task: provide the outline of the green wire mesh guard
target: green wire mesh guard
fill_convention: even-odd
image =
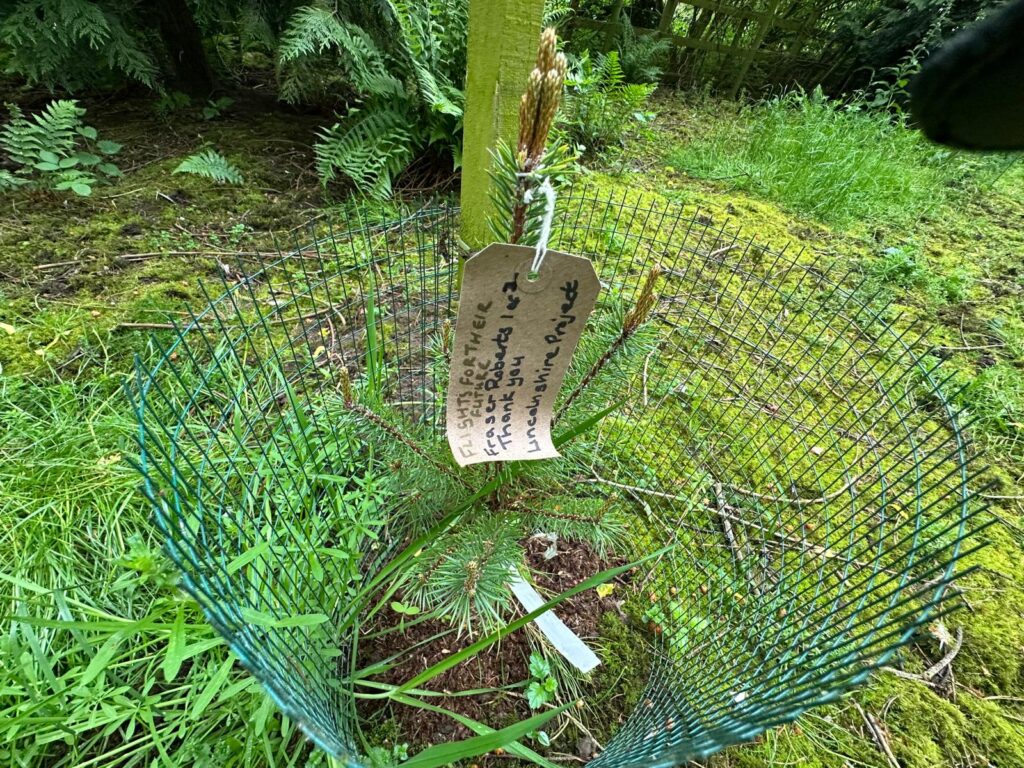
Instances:
[[[656,307],[632,352],[614,357],[564,417],[575,424],[613,403],[622,403],[555,459],[533,468],[532,493],[613,502],[629,522],[635,557],[672,544],[631,587],[649,606],[642,635],[653,665],[646,692],[594,765],[676,765],[745,741],[861,684],[920,628],[956,604],[945,600],[975,510],[968,492],[967,449],[930,357],[916,353],[921,341],[912,326],[898,331],[883,320],[889,309],[848,274],[833,280],[805,254],[768,249],[699,214],[634,198],[601,198],[577,189],[560,201],[550,247],[592,257],[605,288],[563,389],[569,391],[608,348],[608,342],[656,263],[660,268]],[[131,393],[138,417],[144,487],[189,594],[277,703],[328,753],[360,763],[353,671],[360,668],[359,634],[351,613],[356,597],[385,592],[397,552],[463,504],[462,521],[476,514],[465,502],[492,471],[484,466],[465,486],[402,446],[393,425],[447,462],[443,426],[446,355],[457,298],[457,211],[441,207],[380,224],[353,217],[340,228],[312,224],[306,240],[271,260],[240,261],[218,297],[181,329],[154,367],[138,365]],[[370,467],[399,477],[418,462],[428,486],[380,493],[381,514],[354,529],[344,499],[325,491],[329,478],[367,478]],[[341,391],[372,377],[377,400],[365,413],[346,409]]]

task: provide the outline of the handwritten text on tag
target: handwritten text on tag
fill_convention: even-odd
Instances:
[[[554,403],[586,322],[595,305],[600,286],[592,264],[588,259],[548,250],[535,281],[528,278],[534,254],[532,247],[493,243],[465,263],[452,356],[446,415],[447,439],[460,467],[482,462],[549,458],[559,456],[551,440],[551,420]]]

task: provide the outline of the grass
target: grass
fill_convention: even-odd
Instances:
[[[842,107],[817,93],[810,96],[798,91],[740,111],[732,120],[720,121],[705,134],[673,150],[668,157],[669,164],[698,178],[727,181],[732,187],[761,195],[797,212],[843,228],[857,222],[909,223],[936,209],[949,195],[950,185],[995,168],[999,162],[967,163],[949,152],[927,144],[919,135],[870,113]]]
[[[149,354],[145,332],[124,323],[166,323],[183,304],[199,301],[194,278],[221,270],[215,253],[268,241],[270,230],[288,228],[318,213],[319,198],[308,151],[294,146],[292,116],[179,124],[172,136],[141,111],[92,122],[123,144],[126,177],[87,200],[18,195],[2,201],[0,283],[0,419],[5,429],[0,454],[0,763],[23,766],[294,766],[326,764],[236,664],[194,606],[175,586],[125,456],[132,452],[133,421],[119,388],[134,352]],[[798,763],[808,766],[887,766],[852,702],[885,721],[900,764],[915,768],[1024,764],[1024,708],[1024,563],[1021,526],[1024,494],[1024,323],[1020,254],[1024,252],[1024,172],[1013,168],[994,185],[965,185],[960,159],[938,157],[914,137],[855,113],[829,114],[780,102],[737,112],[727,104],[663,99],[654,140],[629,147],[615,176],[596,170],[593,182],[627,196],[639,189],[702,208],[717,221],[729,219],[777,246],[796,238],[836,267],[862,272],[894,303],[889,315],[898,325],[919,319],[935,326],[930,337],[964,389],[959,403],[979,419],[970,432],[995,487],[990,501],[1005,524],[989,531],[990,547],[972,560],[979,570],[963,585],[972,609],[948,620],[966,636],[955,666],[959,696],[952,702],[918,683],[883,675],[867,690],[711,759],[716,768],[748,768]],[[200,132],[220,146],[239,146],[239,164],[248,184],[236,190],[170,174],[178,161],[201,145]],[[615,626],[604,636],[610,658],[637,665],[634,635]],[[897,663],[918,670],[934,650],[923,637]],[[854,191],[847,193],[829,158],[842,160],[847,147],[858,162],[845,168]],[[121,253],[191,251],[193,256],[119,260]],[[799,167],[820,174],[814,183],[795,176]],[[871,143],[907,152],[878,156]],[[664,159],[663,144],[687,147]],[[296,154],[265,160],[279,146]],[[762,132],[755,154],[744,142]],[[637,699],[641,687],[629,684],[626,696]]]
[[[87,383],[56,382],[37,387],[10,378],[0,383],[0,412],[9,431],[0,455],[0,481],[6,510],[0,526],[0,677],[0,760],[9,765],[131,766],[151,763],[243,766],[300,765],[307,750],[295,727],[283,722],[251,677],[242,673],[196,607],[176,588],[176,578],[154,541],[148,513],[138,502],[137,478],[122,460],[135,426],[116,388]]]

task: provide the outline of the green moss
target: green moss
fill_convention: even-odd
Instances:
[[[595,671],[587,700],[587,723],[600,743],[606,743],[624,721],[626,717],[641,700],[647,684],[651,662],[648,639],[642,633],[613,613],[604,613],[600,623],[600,644],[598,652],[602,662]]]
[[[989,695],[1020,696],[1024,691],[1024,591],[1024,561],[1010,533],[1003,527],[993,527],[986,535],[990,544],[971,558],[969,564],[979,568],[964,584],[965,595],[972,609],[960,611],[950,622],[964,627],[964,641],[956,665],[958,679],[966,685]]]
[[[295,184],[308,169],[311,148],[295,141],[296,133],[312,133],[314,120],[275,113],[208,122],[176,122],[176,146],[149,146],[147,135],[161,135],[167,130],[153,118],[146,105],[138,105],[132,122],[106,124],[101,114],[89,117],[105,135],[126,145],[119,159],[126,176],[96,190],[90,199],[38,193],[9,193],[4,200],[16,224],[0,226],[0,250],[4,255],[0,287],[0,321],[15,328],[15,333],[0,332],[0,371],[8,374],[73,373],[118,361],[122,369],[152,329],[136,327],[132,324],[161,324],[185,318],[184,306],[200,306],[203,297],[196,285],[198,277],[215,284],[225,275],[221,263],[237,271],[236,251],[276,251],[272,233],[282,233],[305,224],[319,192],[310,182]],[[224,148],[241,167],[248,183],[239,187],[218,185],[206,179],[171,173],[182,158],[206,142]],[[177,251],[199,252],[194,256],[165,255]]]

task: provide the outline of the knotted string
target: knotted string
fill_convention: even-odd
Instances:
[[[538,188],[528,188],[524,194],[523,201],[528,207],[532,201],[537,191],[545,197],[545,208],[541,223],[541,228],[531,268],[531,275],[536,275],[539,271],[546,255],[553,222],[553,218],[555,210],[556,194],[549,178],[545,177]]]

